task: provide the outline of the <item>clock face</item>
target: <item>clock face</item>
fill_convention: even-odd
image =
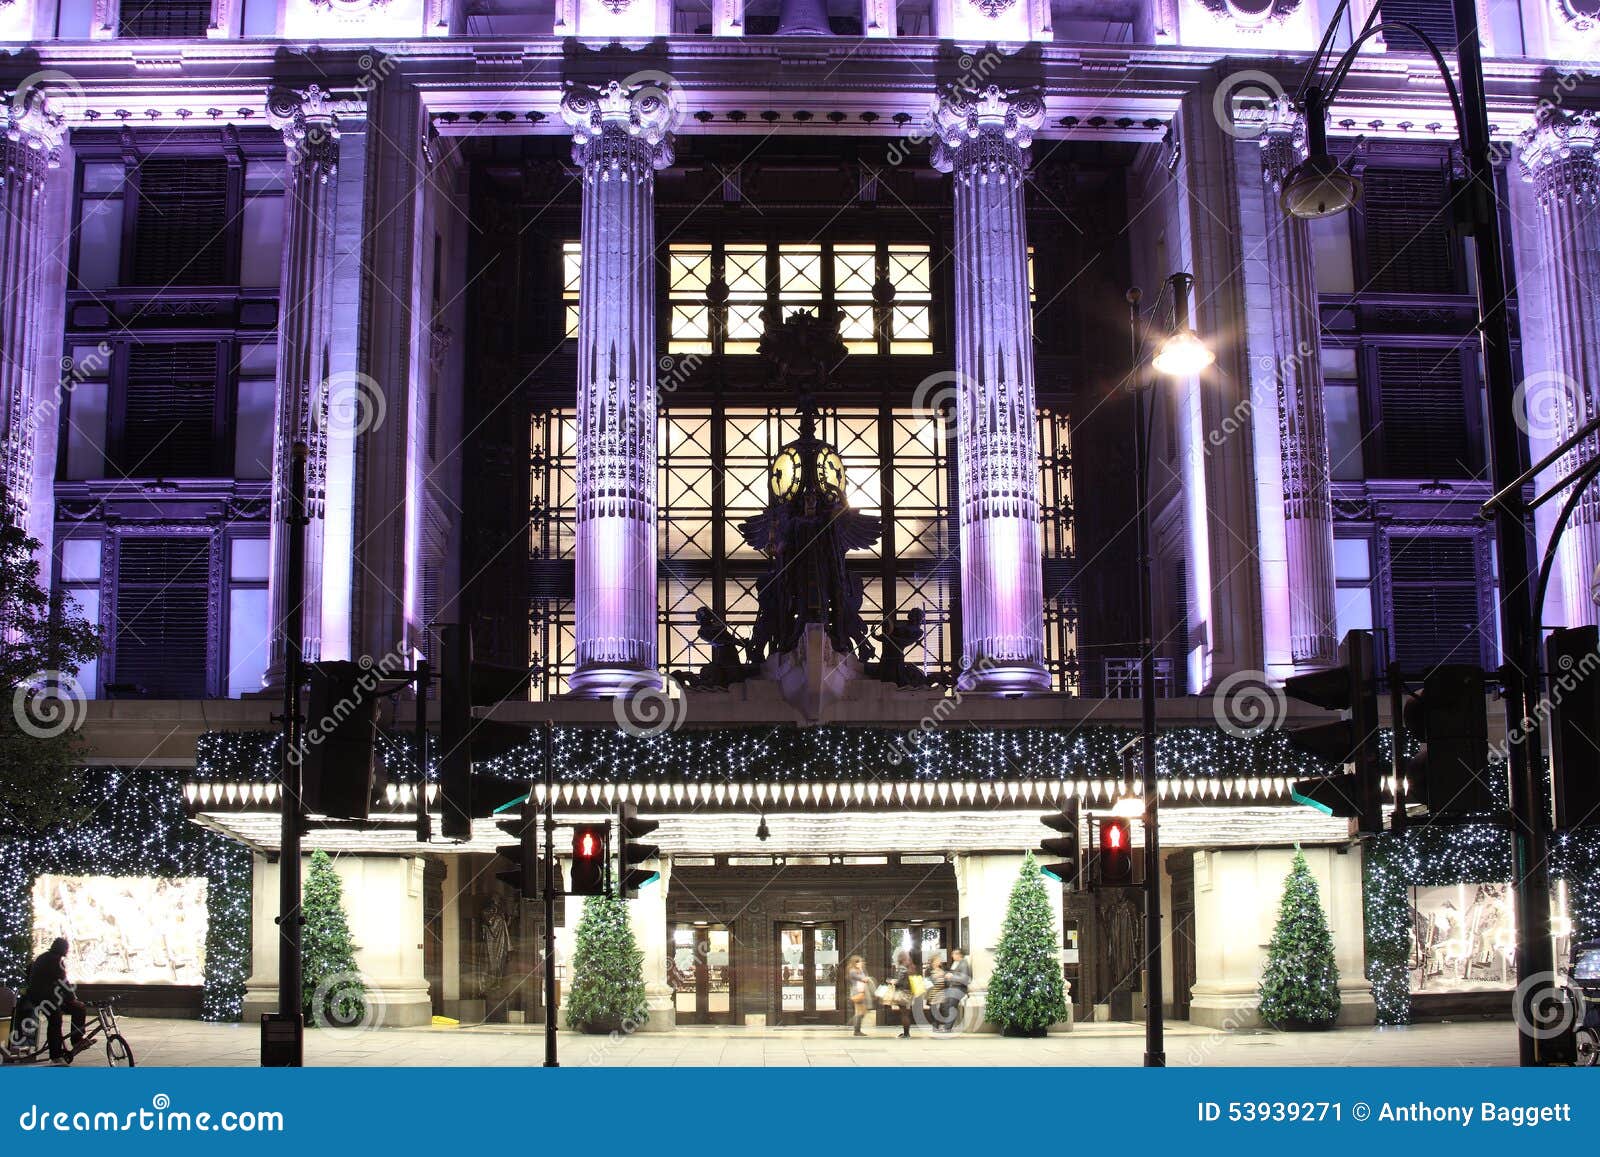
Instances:
[[[782,449],[773,461],[770,472],[770,483],[773,496],[781,500],[790,499],[798,492],[802,482],[802,463],[797,451],[793,446]]]
[[[832,447],[825,447],[819,455],[818,462],[819,483],[824,490],[834,495],[843,495],[845,480],[844,466],[838,453]]]

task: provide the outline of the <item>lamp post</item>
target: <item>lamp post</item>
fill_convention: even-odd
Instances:
[[[1154,409],[1147,396],[1154,388],[1145,376],[1146,326],[1141,311],[1142,292],[1135,286],[1126,292],[1130,323],[1130,383],[1135,399],[1134,438],[1139,578],[1138,587],[1140,645],[1141,773],[1145,843],[1145,875],[1146,1067],[1165,1067],[1160,884],[1159,799],[1156,769],[1156,705],[1152,562],[1149,509],[1149,441]],[[1182,378],[1199,373],[1214,361],[1214,356],[1194,332],[1188,322],[1188,297],[1193,279],[1188,273],[1175,273],[1168,278],[1154,308],[1158,313],[1162,301],[1170,292],[1173,317],[1167,335],[1148,361],[1158,374]]]
[[[1528,528],[1520,502],[1505,500],[1518,478],[1519,442],[1514,413],[1515,384],[1504,265],[1475,0],[1453,0],[1460,93],[1441,51],[1420,28],[1400,20],[1380,21],[1380,6],[1375,5],[1363,29],[1320,84],[1316,75],[1349,1],[1341,0],[1303,85],[1299,102],[1306,119],[1308,156],[1286,180],[1281,197],[1285,211],[1302,218],[1328,216],[1348,209],[1360,198],[1360,183],[1337,167],[1326,149],[1326,112],[1362,46],[1388,26],[1404,28],[1422,43],[1442,75],[1454,112],[1468,176],[1454,194],[1474,235],[1480,334],[1488,402],[1488,450],[1497,498],[1493,512],[1499,567],[1499,613],[1503,650],[1501,674],[1507,726],[1518,972],[1524,978],[1551,978],[1518,993],[1523,1005],[1517,1016],[1521,1064],[1541,1066],[1559,1059],[1561,1040],[1541,1040],[1531,1010],[1552,993],[1554,970],[1548,871],[1547,813],[1537,760],[1538,724],[1530,708],[1538,671],[1538,635],[1529,596]]]

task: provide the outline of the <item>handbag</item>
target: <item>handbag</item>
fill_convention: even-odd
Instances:
[[[878,985],[875,994],[878,1000],[887,1002],[893,999],[894,995],[894,988],[889,984],[886,983]]]
[[[928,991],[928,981],[920,974],[914,973],[909,976],[910,989],[913,999],[923,996]]]

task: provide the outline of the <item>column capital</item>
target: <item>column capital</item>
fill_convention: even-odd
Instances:
[[[991,168],[1004,163],[1020,170],[1026,166],[1026,151],[1044,119],[1044,102],[1038,90],[1006,90],[992,84],[981,91],[951,87],[942,92],[928,113],[927,126],[935,137],[932,153],[932,165],[941,172],[952,172],[974,166]]]
[[[320,180],[326,182],[337,175],[339,115],[349,111],[348,102],[337,101],[329,91],[313,83],[305,89],[274,85],[267,92],[266,109],[269,125],[280,130],[292,164],[309,166],[317,171]]]
[[[48,95],[40,87],[26,87],[3,95],[4,138],[8,148],[0,183],[16,174],[30,181],[40,181],[47,169],[59,167],[61,150],[66,134],[65,117],[53,108]]]
[[[1549,195],[1593,197],[1600,188],[1600,157],[1596,154],[1600,139],[1600,114],[1588,110],[1568,112],[1546,105],[1538,112],[1534,126],[1522,132],[1518,140],[1520,167],[1524,178],[1534,184],[1541,198]]]
[[[681,110],[664,74],[652,73],[596,88],[572,84],[561,101],[561,114],[574,131],[573,160],[580,166],[620,167],[626,155],[631,164],[647,165],[650,170],[666,168],[673,160],[671,136],[681,117]],[[636,80],[649,79],[653,83],[632,83]]]

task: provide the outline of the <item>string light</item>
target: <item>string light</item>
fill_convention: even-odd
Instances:
[[[77,799],[84,817],[33,838],[0,842],[0,983],[20,990],[32,957],[32,889],[39,875],[183,876],[206,877],[208,922],[202,1016],[210,1020],[238,1020],[250,964],[252,863],[245,847],[188,821],[182,793],[182,772],[142,769],[135,771],[93,768],[85,771],[85,785]]]

